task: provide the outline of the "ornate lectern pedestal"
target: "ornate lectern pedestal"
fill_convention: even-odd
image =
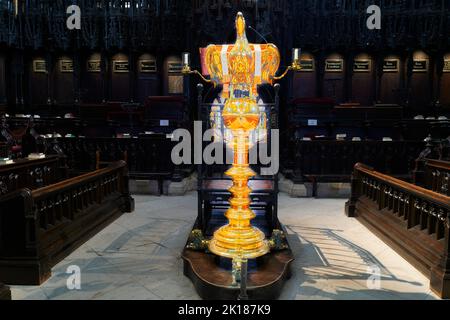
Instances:
[[[200,297],[206,300],[234,300],[238,299],[241,292],[240,284],[236,282],[233,272],[228,268],[223,267],[223,260],[213,254],[189,249],[184,249],[182,256],[184,263],[184,274],[191,279]],[[278,298],[282,291],[284,284],[291,276],[290,265],[294,259],[291,250],[289,248],[276,252],[271,252],[262,257],[254,260],[254,271],[249,270],[247,280],[246,289],[249,300],[273,300]]]
[[[203,234],[205,220],[198,219],[182,255],[185,275],[190,277],[201,297],[207,299],[233,299],[245,297],[252,299],[274,299],[278,297],[284,283],[290,276],[290,264],[294,259],[277,217],[270,231],[271,235],[269,240],[264,232],[251,223],[256,216],[251,207],[251,190],[248,180],[257,175],[249,166],[249,150],[252,145],[250,134],[260,126],[261,116],[258,100],[258,86],[262,84],[272,84],[286,75],[289,70],[299,70],[299,51],[294,49],[294,63],[279,77],[275,76],[280,64],[280,53],[274,44],[249,44],[246,37],[244,16],[238,12],[236,19],[237,40],[234,45],[210,45],[203,52],[204,60],[210,79],[205,79],[201,73],[190,69],[188,54],[183,54],[184,74],[197,73],[204,81],[223,86],[220,98],[225,102],[221,114],[223,124],[230,134],[227,145],[233,150],[233,165],[225,174],[231,178],[229,208],[225,213],[228,223],[215,231],[211,239],[207,239]]]

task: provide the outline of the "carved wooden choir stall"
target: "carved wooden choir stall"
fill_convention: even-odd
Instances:
[[[450,298],[450,198],[447,194],[449,163],[430,161],[430,167],[426,172],[435,172],[446,172],[447,178],[428,180],[427,184],[432,190],[417,186],[378,172],[367,166],[360,164],[356,164],[352,177],[352,196],[345,206],[348,217],[355,217],[383,240],[430,279],[430,288],[439,296],[443,298]]]
[[[118,162],[108,167],[40,188],[34,189],[30,186],[7,193],[0,198],[0,279],[8,284],[29,285],[39,285],[46,281],[51,275],[51,268],[98,232],[125,212],[132,212],[134,208],[134,202],[129,193],[127,168],[125,162]]]

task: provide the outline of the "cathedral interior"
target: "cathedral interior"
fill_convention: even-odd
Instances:
[[[441,0],[0,0],[0,300],[433,300],[450,299],[450,1]]]

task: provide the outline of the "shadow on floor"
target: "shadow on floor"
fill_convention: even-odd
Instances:
[[[393,273],[376,257],[369,251],[338,234],[342,230],[335,230],[327,228],[315,228],[286,225],[289,234],[288,239],[296,259],[293,265],[293,276],[280,299],[341,299],[345,300],[356,299],[405,299],[416,300],[430,298],[428,286],[416,281],[409,281],[398,277]],[[383,286],[389,281],[389,289]],[[413,288],[416,292],[410,292]]]

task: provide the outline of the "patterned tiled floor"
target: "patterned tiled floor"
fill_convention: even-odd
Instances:
[[[180,253],[195,220],[197,201],[195,192],[183,197],[167,197],[135,196],[136,212],[124,215],[53,268],[50,280],[40,287],[12,286],[13,299],[199,299],[190,281],[183,274]],[[281,193],[279,211],[280,218],[287,228],[289,241],[296,257],[293,267],[293,277],[285,286],[281,299],[437,299],[430,291],[427,279],[357,221],[346,217],[344,213],[344,200],[293,199]],[[66,270],[71,266],[78,266],[81,271],[81,290],[69,290],[66,285],[69,275]],[[378,271],[379,277],[373,275]]]

